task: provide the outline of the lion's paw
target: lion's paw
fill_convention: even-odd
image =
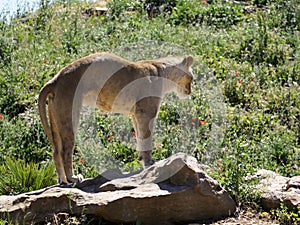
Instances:
[[[78,175],[74,175],[71,177],[72,178],[67,180],[71,183],[79,183],[83,181],[84,179],[83,175],[79,174]]]

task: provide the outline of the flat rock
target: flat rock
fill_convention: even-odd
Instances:
[[[88,16],[88,17],[95,16],[100,16],[106,14],[108,10],[108,8],[104,7],[91,7],[93,8],[84,9],[86,10],[82,11],[82,14]]]
[[[295,176],[290,178],[282,176],[272,171],[263,169],[258,171],[253,175],[247,178],[250,180],[258,180],[258,184],[253,187],[253,189],[261,193],[261,199],[262,205],[264,209],[269,210],[279,208],[282,204],[286,206],[291,209],[297,209],[297,207],[300,207],[300,176]]]
[[[216,219],[226,217],[232,215],[236,210],[236,204],[226,191],[214,180],[203,171],[195,158],[179,153],[156,163],[152,166],[138,173],[132,174],[125,174],[115,171],[110,171],[91,179],[86,179],[81,183],[74,185],[58,185],[40,190],[15,196],[0,196],[0,217],[4,218],[8,218],[12,221],[28,224],[35,222],[43,222],[50,218],[55,214],[62,213],[67,213],[73,215],[80,215],[85,214],[101,216],[107,220],[114,222],[127,223],[131,222],[141,221],[143,225],[185,223],[210,219]]]

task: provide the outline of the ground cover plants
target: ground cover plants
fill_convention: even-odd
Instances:
[[[41,0],[38,10],[32,10],[22,4],[16,15],[12,17],[4,11],[0,16],[0,194],[16,194],[57,183],[51,157],[51,148],[40,123],[36,105],[38,92],[45,82],[51,78],[64,66],[76,59],[98,51],[109,51],[129,59],[136,60],[172,54],[189,54],[195,57],[193,93],[190,100],[181,101],[171,95],[163,102],[156,125],[154,157],[157,161],[181,150],[196,157],[199,161],[208,165],[207,172],[223,186],[240,205],[254,207],[260,211],[257,195],[251,191],[244,177],[259,169],[269,169],[285,176],[300,175],[300,12],[300,0],[272,0],[228,1],[215,0],[207,1],[186,0],[166,1],[143,1],[111,0],[107,15],[92,17],[82,14],[83,9],[91,7],[92,3],[73,0],[69,1],[59,0],[55,1]],[[87,111],[82,118],[74,160],[74,169],[87,177],[95,176],[110,165],[126,170],[133,170],[141,167],[135,148],[135,134],[129,117],[116,115],[108,115],[102,112]],[[271,213],[283,224],[299,224],[300,212],[292,212],[283,207]],[[149,16],[147,7],[157,6],[161,13]],[[171,11],[164,12],[163,7],[172,3]]]

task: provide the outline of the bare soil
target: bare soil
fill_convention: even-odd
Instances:
[[[225,225],[223,224],[232,225],[280,225],[280,223],[272,218],[270,214],[265,212],[259,212],[250,208],[246,208],[248,209],[243,209],[239,211],[235,217],[230,217],[225,219],[212,222],[197,223],[189,224],[190,225],[207,225]]]
[[[183,224],[186,225],[282,225],[278,221],[274,220],[269,213],[263,212],[259,212],[250,208],[246,208],[248,209],[243,209],[238,212],[236,216],[227,218],[222,220],[214,221],[203,221],[200,223],[195,223]],[[53,220],[46,224],[53,225],[57,225],[78,224],[82,224],[82,222],[87,222],[83,224],[99,224],[114,225],[118,225],[117,223],[113,223],[103,220],[99,216],[98,218],[94,217],[87,217],[83,216],[80,218],[72,217],[65,213],[61,213],[54,216]]]

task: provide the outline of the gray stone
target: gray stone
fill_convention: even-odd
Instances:
[[[279,208],[281,204],[285,205],[291,209],[297,209],[300,205],[300,176],[297,176],[290,178],[282,176],[272,171],[263,169],[258,171],[253,175],[247,178],[250,180],[258,180],[258,184],[253,187],[253,189],[261,193],[261,199],[262,205],[264,209],[269,210]]]
[[[104,15],[108,12],[108,8],[104,7],[91,7],[93,8],[84,9],[86,10],[82,11],[82,14],[88,16],[88,17],[95,16],[99,16]]]
[[[91,179],[86,179],[81,183],[74,185],[59,185],[32,192],[14,196],[0,196],[0,216],[21,223],[41,222],[53,216],[53,214],[66,213],[77,215],[87,214],[101,216],[110,221],[122,223],[140,221],[145,225],[160,224],[172,224],[176,222],[190,222],[214,218],[215,219],[228,216],[232,214],[236,211],[236,207],[235,203],[226,191],[214,180],[205,173],[197,162],[195,158],[180,153],[158,162],[152,166],[136,174],[124,174],[113,171],[108,172]]]

